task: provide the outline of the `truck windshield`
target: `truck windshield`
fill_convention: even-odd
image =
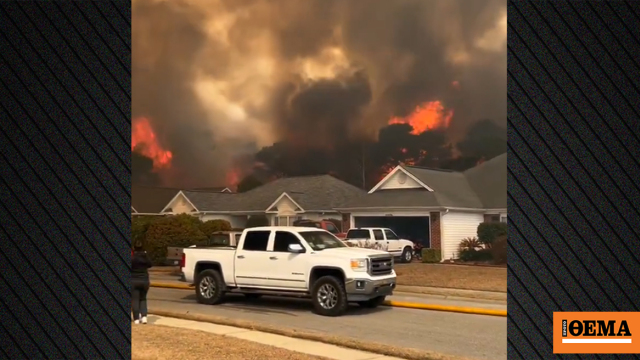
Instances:
[[[320,251],[326,249],[346,247],[344,243],[330,233],[323,231],[307,231],[303,232],[300,232],[300,236],[304,238],[312,249],[315,251]]]
[[[353,229],[348,231],[346,235],[346,239],[369,239],[370,235],[369,230],[365,229]]]

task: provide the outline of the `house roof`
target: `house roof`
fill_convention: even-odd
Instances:
[[[502,209],[507,208],[507,152],[463,172],[471,187],[477,194],[486,209]]]
[[[160,213],[167,203],[173,199],[174,197],[180,190],[174,188],[156,187],[136,185],[132,185],[131,196],[132,207],[139,213],[148,214],[153,214]]]
[[[396,207],[428,207],[482,209],[499,209],[506,208],[506,153],[464,172],[459,172],[448,170],[424,168],[404,165],[400,166],[431,189],[431,192],[426,188],[402,189],[378,189],[369,194],[360,196],[350,201],[337,209],[375,208]]]
[[[227,187],[223,186],[218,186],[220,187],[206,187],[189,189],[189,190],[196,191],[215,192],[222,192],[226,190],[228,192],[232,192],[232,190]]]
[[[212,193],[196,191],[183,191],[184,195],[202,212],[210,211],[215,212],[233,212],[263,212],[285,193],[290,197],[306,211],[330,211],[340,206],[354,198],[366,193],[365,191],[329,175],[320,175],[318,176],[310,176],[282,178],[253,189],[244,193]]]

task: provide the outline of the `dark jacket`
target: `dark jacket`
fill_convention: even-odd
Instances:
[[[141,279],[147,279],[148,281],[149,275],[148,270],[152,265],[150,260],[147,255],[145,251],[135,251],[132,255],[131,268],[132,274],[132,278]]]

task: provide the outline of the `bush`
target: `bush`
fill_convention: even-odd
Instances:
[[[138,242],[144,246],[145,242],[146,233],[150,225],[162,218],[157,216],[144,216],[138,215],[136,216],[132,216],[131,222],[132,238],[131,236],[132,244],[130,245],[135,246]]]
[[[484,222],[479,224],[477,230],[478,240],[488,248],[490,248],[498,237],[507,235],[507,224],[499,222],[498,223],[492,222]]]
[[[268,218],[264,215],[251,215],[247,221],[246,225],[246,229],[247,228],[266,226],[270,226],[270,223]]]
[[[431,249],[423,248],[422,251],[422,262],[425,263],[439,263],[441,260],[441,250],[439,249]]]
[[[459,245],[459,251],[461,252],[467,250],[478,250],[482,248],[482,243],[475,237],[469,237],[462,240],[461,241]]]
[[[488,249],[479,249],[481,250],[473,249],[464,249],[459,252],[459,259],[466,262],[486,262],[492,260],[492,256]]]
[[[157,265],[161,264],[166,260],[167,252],[167,247],[187,247],[191,245],[200,245],[205,243],[207,238],[200,228],[201,221],[197,218],[187,214],[182,214],[174,216],[166,216],[152,223],[148,228],[145,239],[145,249],[148,253],[153,263]]]
[[[232,229],[231,225],[228,221],[219,219],[211,220],[204,222],[200,223],[200,229],[207,238],[211,237],[215,233],[221,231],[231,231]]]
[[[491,256],[494,264],[498,265],[502,265],[507,263],[507,235],[502,235],[496,239],[493,245],[490,250]]]

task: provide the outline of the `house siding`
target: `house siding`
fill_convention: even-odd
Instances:
[[[454,211],[450,211],[442,216],[441,220],[442,236],[442,256],[443,260],[457,258],[459,244],[464,238],[477,236],[477,228],[480,223],[484,221],[484,214],[462,212]]]
[[[189,213],[195,210],[189,203],[182,194],[174,200],[170,207],[172,209],[172,213],[174,214],[178,214]]]
[[[402,189],[406,189],[423,188],[420,184],[405,174],[402,170],[399,170],[386,180],[387,181],[382,184],[378,190]],[[398,180],[402,177],[406,179],[404,183],[402,183]]]

